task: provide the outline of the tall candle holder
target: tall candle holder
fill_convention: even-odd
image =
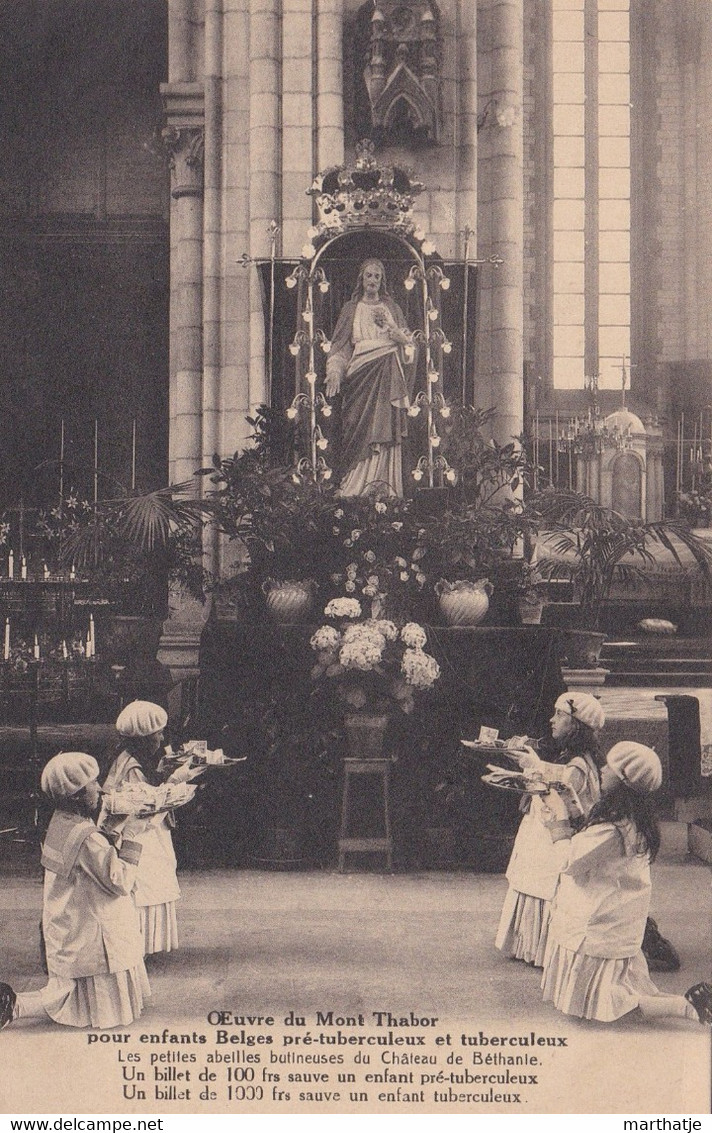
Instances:
[[[330,352],[331,344],[324,331],[314,326],[314,291],[317,287],[320,293],[328,292],[330,285],[322,268],[312,268],[301,262],[285,280],[287,288],[294,288],[299,282],[306,285],[306,298],[301,317],[305,326],[297,330],[289,347],[291,353],[297,360],[298,385],[302,379],[306,382],[306,390],[298,390],[286,412],[288,419],[297,420],[303,413],[305,417],[308,435],[308,455],[304,454],[297,462],[296,473],[299,477],[311,478],[317,483],[331,480],[332,472],[324,455],[329,443],[318,418],[327,418],[331,416],[332,410],[323,393],[317,391],[316,351],[319,347],[325,355]],[[303,352],[306,352],[306,369],[302,375],[300,363]]]
[[[436,476],[441,480],[453,471],[438,451],[441,441],[437,423],[438,416],[448,416],[441,411],[445,408],[444,398],[435,387],[440,382],[443,368],[443,357],[451,352],[452,344],[447,338],[440,324],[440,310],[436,302],[438,292],[449,290],[451,281],[443,272],[439,265],[426,266],[425,261],[419,258],[419,262],[411,266],[404,282],[406,290],[411,291],[420,286],[423,327],[413,332],[413,338],[423,346],[426,378],[426,389],[414,400],[412,417],[425,411],[427,434],[427,453],[419,459],[412,473],[416,483],[425,477],[429,488],[435,487]]]

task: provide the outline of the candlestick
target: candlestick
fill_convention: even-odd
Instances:
[[[40,647],[37,634],[35,634],[34,639],[34,644],[33,653],[35,661],[40,659]]]
[[[65,661],[68,659],[68,654],[66,640],[62,640],[62,656]]]
[[[5,625],[4,644],[4,660],[8,662],[10,655],[10,620],[7,616]]]
[[[94,615],[90,614],[89,625],[89,635],[91,646],[91,655],[93,658],[96,654],[95,639],[95,629],[93,616]]]
[[[27,564],[25,556],[23,554],[21,561],[21,580],[27,580]]]
[[[14,578],[14,555],[12,549],[9,551],[8,562],[8,578],[13,581]]]
[[[64,461],[65,439],[65,424],[64,419],[61,419],[60,440],[59,480],[59,508],[61,513],[63,506],[64,482]]]
[[[70,581],[74,581],[76,576],[76,574],[74,564],[72,564],[69,575]]]
[[[98,502],[98,420],[95,418],[94,427],[94,484],[93,489],[94,497],[93,501],[95,510]]]
[[[92,657],[92,651],[91,634],[88,630],[86,641],[85,654],[88,660]]]

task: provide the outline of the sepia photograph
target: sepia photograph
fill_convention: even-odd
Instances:
[[[1,0],[0,324],[4,377],[0,385],[0,1047],[0,1112],[7,1116],[426,1115],[638,1115],[640,1119],[712,1113],[712,6],[707,0],[9,0]]]

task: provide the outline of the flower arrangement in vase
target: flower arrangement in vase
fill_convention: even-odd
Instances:
[[[441,673],[436,659],[423,650],[428,638],[424,628],[417,623],[408,623],[401,628],[388,619],[364,617],[360,600],[353,598],[335,598],[325,607],[325,616],[338,624],[323,624],[312,636],[310,644],[318,654],[318,660],[311,673],[315,681],[325,677],[336,681],[339,695],[345,705],[353,711],[368,713],[385,713],[393,704],[406,714],[414,710],[414,692],[431,689]]]
[[[394,706],[409,715],[415,707],[415,692],[430,690],[441,674],[437,660],[424,650],[428,635],[420,624],[411,621],[400,628],[392,621],[377,617],[365,618],[358,598],[333,598],[325,607],[325,616],[338,624],[323,624],[312,636],[310,644],[318,654],[318,660],[312,671],[312,679],[328,678],[335,681],[338,695],[346,708],[345,727],[352,755],[358,758],[376,758],[381,755],[389,711]]]

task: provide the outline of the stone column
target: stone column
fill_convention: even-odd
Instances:
[[[189,479],[202,462],[203,397],[203,258],[204,106],[203,83],[196,80],[202,40],[192,0],[171,0],[169,15],[169,82],[161,86],[166,125],[163,134],[171,165],[170,262],[169,471],[172,482]],[[176,699],[180,701],[182,681],[198,674],[199,642],[207,611],[198,603],[179,593],[171,597],[171,615],[164,625],[158,659],[169,667],[176,684]]]
[[[281,38],[278,0],[252,0],[250,7],[250,101],[249,105],[250,167],[250,254],[252,258],[266,258],[270,252],[269,226],[273,220],[281,226],[280,189],[281,181],[280,110],[281,94]],[[249,402],[251,411],[269,399],[266,379],[264,324],[261,290],[256,272],[252,271],[250,291],[250,380]]]
[[[313,88],[313,66],[315,29],[312,18],[312,0],[283,0],[282,37],[282,254],[287,257],[299,257],[312,221],[312,203],[305,191],[312,183],[316,161],[314,151],[317,133],[314,127],[315,103]]]
[[[222,318],[223,262],[222,187],[223,120],[223,77],[222,73],[223,27],[222,0],[205,0],[205,147],[203,241],[203,370],[201,464],[206,467],[220,447],[220,426],[223,322]]]
[[[319,0],[317,11],[317,126],[318,130],[316,158],[319,170],[344,163],[343,86],[343,67],[342,48],[343,26],[343,0]]]
[[[224,236],[223,315],[224,332],[221,401],[221,452],[231,454],[243,445],[250,430],[245,419],[249,413],[250,311],[250,281],[255,270],[252,265],[244,266],[240,258],[250,250],[250,141],[245,125],[249,110],[249,0],[223,0],[225,14],[224,43],[224,105],[222,109],[223,133],[222,157],[224,193],[223,216]]]
[[[464,228],[471,229],[470,255],[474,258],[477,245],[477,99],[477,7],[471,0],[459,0],[459,25],[456,46],[458,55],[459,101],[456,111],[457,117],[458,166],[457,171],[457,219],[456,246],[458,255],[463,256],[465,251]]]
[[[480,256],[499,255],[504,262],[500,268],[483,267],[480,342],[487,339],[480,359],[479,404],[496,406],[497,414],[494,430],[497,441],[506,443],[523,430],[523,137],[522,114],[523,84],[523,0],[485,0],[479,7],[482,50],[480,61],[480,147],[478,157],[480,196],[483,203],[480,215]]]
[[[171,183],[170,237],[171,243],[170,375],[169,380],[169,467],[171,480],[177,481],[191,477],[201,459],[201,401],[203,354],[202,334],[203,208],[203,171],[204,149],[203,98],[202,84],[192,83],[163,84],[162,91],[166,120],[163,138],[170,157]]]

